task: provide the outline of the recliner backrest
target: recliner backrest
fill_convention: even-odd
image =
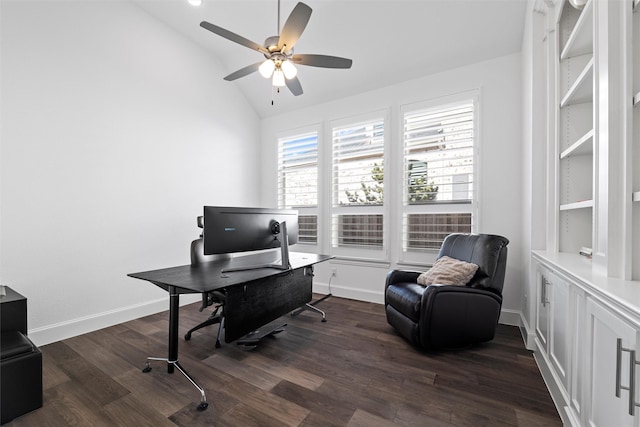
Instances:
[[[446,255],[452,258],[476,264],[479,266],[478,270],[467,286],[477,288],[481,288],[491,290],[501,295],[503,287],[506,267],[507,247],[509,240],[502,236],[485,234],[469,234],[455,233],[446,237],[439,252],[438,258]]]

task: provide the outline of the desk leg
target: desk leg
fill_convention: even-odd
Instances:
[[[174,286],[169,286],[170,302],[169,316],[168,357],[167,373],[174,373],[174,366],[173,362],[178,362],[178,336],[179,314],[179,295]]]
[[[198,385],[195,381],[182,367],[178,361],[178,348],[179,304],[179,294],[174,286],[169,286],[170,304],[169,317],[168,358],[148,357],[143,372],[147,373],[151,371],[150,361],[160,361],[167,362],[167,372],[171,374],[176,367],[179,372],[183,374],[201,394],[201,401],[197,408],[200,412],[208,407],[205,394],[204,389]]]
[[[326,316],[325,312],[316,307],[315,305],[327,299],[332,296],[331,292],[328,294],[315,301],[308,303],[296,310],[291,313],[291,316],[296,316],[306,310],[312,310],[322,315],[322,322],[326,322]],[[309,274],[313,277],[313,266],[309,267],[310,273],[305,270],[305,274]],[[329,287],[329,292],[331,289]]]

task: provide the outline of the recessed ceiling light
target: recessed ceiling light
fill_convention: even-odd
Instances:
[[[202,4],[202,0],[188,0],[189,4],[193,5],[194,6],[200,6]]]

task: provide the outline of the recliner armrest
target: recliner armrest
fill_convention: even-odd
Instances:
[[[455,348],[467,343],[488,341],[494,337],[496,325],[499,318],[502,300],[501,296],[487,290],[472,288],[464,286],[442,285],[431,285],[426,287],[422,296],[420,312],[420,341],[424,347],[447,348]]]
[[[385,284],[385,289],[390,285],[395,283],[404,282],[417,283],[417,279],[421,272],[402,270],[392,270],[387,273]]]

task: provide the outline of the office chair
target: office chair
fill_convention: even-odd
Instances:
[[[199,310],[201,312],[206,308],[215,304],[213,311],[207,320],[190,329],[184,336],[185,340],[190,340],[193,332],[202,328],[215,324],[219,324],[215,347],[220,349],[221,343],[221,335],[224,328],[224,308],[226,296],[223,291],[214,291],[210,292],[206,292],[202,294],[202,304]],[[198,265],[203,263],[222,259],[229,258],[229,254],[207,255],[204,254],[204,241],[202,233],[199,238],[191,242],[190,254],[191,256],[191,265]],[[204,218],[200,215],[197,219],[197,224],[199,228],[204,228]]]

